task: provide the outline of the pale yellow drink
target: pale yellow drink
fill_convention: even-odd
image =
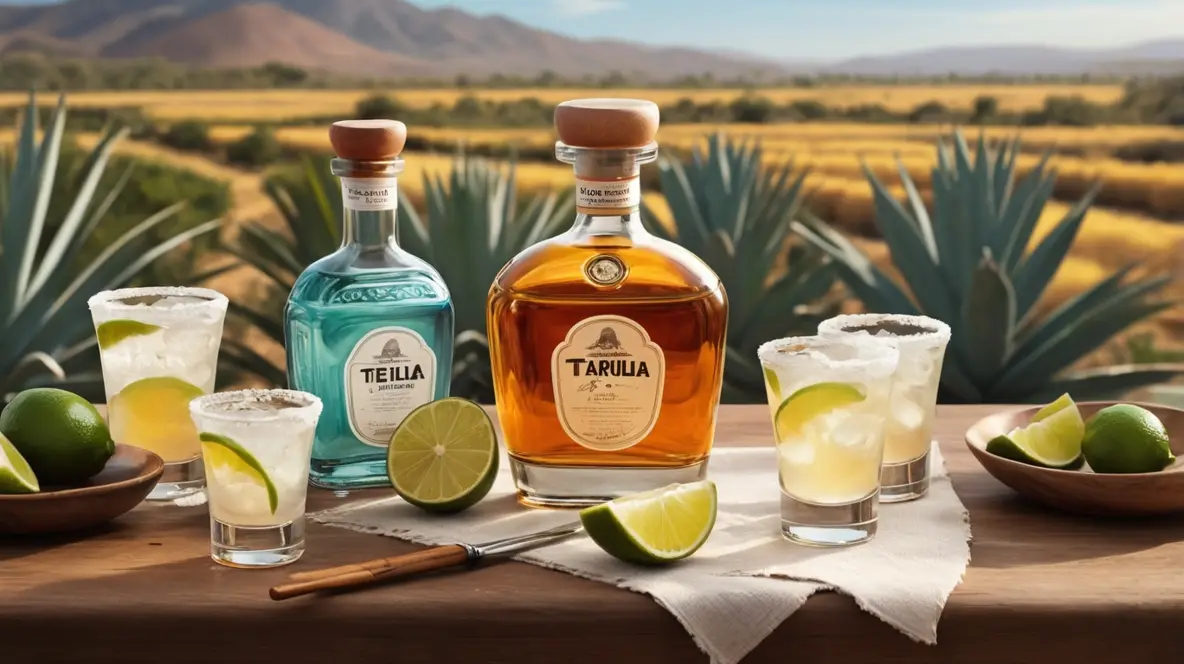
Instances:
[[[895,375],[885,435],[883,501],[907,500],[924,494],[928,486],[928,469],[927,458],[931,445],[933,424],[944,356],[950,337],[950,327],[938,320],[922,316],[879,314],[841,315],[823,322],[819,328],[820,335],[828,338],[857,337],[891,345],[899,351],[900,357]]]
[[[868,340],[827,339],[820,337],[795,337],[766,343],[757,351],[764,372],[778,455],[778,471],[782,494],[782,530],[790,540],[817,545],[841,545],[862,542],[874,535],[889,401],[898,354],[893,347]]]
[[[200,460],[201,448],[189,411],[189,401],[214,390],[217,359],[228,302],[224,296],[210,289],[154,287],[101,292],[88,300],[98,335],[111,434],[114,442],[140,447],[156,453],[166,462],[165,474],[149,499],[174,499],[199,491],[204,485]]]

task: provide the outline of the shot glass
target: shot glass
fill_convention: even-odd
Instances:
[[[198,288],[148,287],[99,292],[88,300],[98,338],[110,429],[115,442],[144,448],[160,455],[166,464],[163,475],[147,500],[170,501],[201,492],[205,485],[198,438],[189,414],[189,401],[214,389],[218,354],[229,300],[215,290]]]
[[[870,540],[876,534],[884,435],[893,375],[900,355],[894,347],[865,338],[788,337],[763,344],[757,351],[765,378],[776,441],[781,493],[781,531],[787,539],[801,544],[832,547],[856,544]]]
[[[196,399],[188,406],[201,440],[207,483],[211,530],[211,557],[217,562],[231,567],[248,568],[274,567],[296,562],[305,550],[305,510],[313,436],[322,408],[320,399],[308,393],[288,390],[248,390],[212,394]]]
[[[893,383],[888,424],[886,429],[881,495],[881,502],[902,502],[920,498],[928,492],[930,481],[929,458],[937,397],[945,351],[951,336],[950,328],[944,322],[924,316],[881,314],[858,314],[833,317],[820,324],[818,334],[828,337],[869,337],[893,345],[900,352],[900,359]]]

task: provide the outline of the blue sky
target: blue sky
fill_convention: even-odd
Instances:
[[[455,6],[478,14],[501,14],[534,26],[582,37],[612,37],[649,43],[747,51],[778,59],[822,60],[905,51],[938,46],[992,44],[1038,44],[1067,47],[1102,48],[1149,40],[1184,36],[1184,0],[907,0],[410,0],[423,7]],[[53,0],[26,0],[29,5]]]

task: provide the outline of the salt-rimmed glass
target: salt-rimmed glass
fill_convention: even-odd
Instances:
[[[211,523],[211,555],[216,562],[236,567],[271,567],[294,562],[304,553],[304,527],[307,490],[313,435],[323,407],[320,399],[308,393],[290,390],[264,390],[250,389],[209,395],[191,401],[189,412],[202,440]]]
[[[898,349],[900,356],[890,403],[890,415],[885,435],[885,447],[881,494],[881,502],[900,502],[920,498],[927,493],[930,481],[929,459],[937,397],[944,356],[951,334],[949,325],[930,317],[888,314],[857,314],[838,316],[820,323],[819,334],[827,337],[856,336],[889,343]]]
[[[780,339],[763,344],[757,351],[763,368],[776,439],[781,495],[781,524],[783,535],[794,542],[819,546],[842,546],[868,541],[876,532],[884,431],[898,351],[892,346],[870,340],[812,336]]]
[[[214,390],[218,354],[229,300],[221,293],[206,288],[145,287],[100,292],[87,300],[98,336],[110,427],[113,441],[147,449],[160,455],[165,462],[165,472],[147,500],[175,500],[200,492],[204,486],[199,442],[188,413],[188,401]]]

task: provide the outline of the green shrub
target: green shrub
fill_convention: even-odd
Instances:
[[[943,103],[936,101],[930,101],[921,104],[914,108],[908,115],[908,121],[911,123],[934,123],[947,122],[951,120],[953,116],[949,108]]]
[[[733,121],[739,123],[765,123],[772,120],[776,109],[774,103],[767,98],[763,97],[744,95],[731,102],[730,109]]]
[[[210,138],[208,126],[202,122],[194,120],[188,120],[173,124],[160,137],[161,143],[179,150],[203,152],[210,150],[214,145]]]
[[[975,98],[972,108],[971,122],[982,124],[989,121],[999,114],[999,109],[998,100],[995,96],[983,95]]]
[[[272,129],[265,127],[258,127],[253,131],[241,139],[227,146],[226,153],[227,161],[232,164],[252,168],[257,168],[273,164],[283,156],[283,149]]]
[[[354,116],[358,119],[398,119],[407,113],[407,107],[394,98],[383,94],[377,94],[365,98],[356,103]]]
[[[819,101],[811,99],[793,101],[788,107],[801,116],[804,120],[818,120],[827,118],[831,114],[831,110]]]

